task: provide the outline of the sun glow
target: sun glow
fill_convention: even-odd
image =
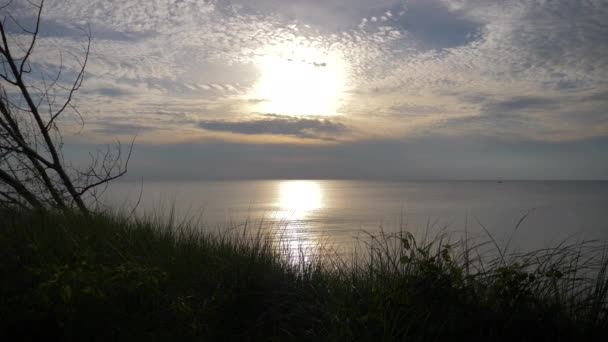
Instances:
[[[260,58],[257,64],[262,75],[255,89],[255,97],[261,101],[255,106],[258,112],[291,115],[331,115],[336,114],[341,104],[346,82],[344,64],[337,54],[323,53],[314,47],[293,46],[265,48],[265,56]]]

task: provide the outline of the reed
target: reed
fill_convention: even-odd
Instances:
[[[196,220],[180,222],[151,215],[141,218],[109,213],[97,213],[87,217],[76,214],[38,214],[30,212],[3,212],[0,218],[0,333],[2,340],[192,340],[286,340],[433,341],[437,340],[498,341],[548,341],[595,340],[608,333],[608,250],[602,241],[563,243],[552,248],[519,254],[499,245],[490,235],[484,240],[446,234],[418,239],[408,232],[369,234],[361,239],[356,255],[346,256],[335,253],[326,246],[313,246],[315,252],[291,248],[279,226],[268,228],[267,224],[247,222],[223,227],[215,233],[209,233]]]

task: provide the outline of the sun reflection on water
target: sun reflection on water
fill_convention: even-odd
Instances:
[[[312,211],[320,209],[323,207],[323,199],[321,187],[319,183],[314,181],[285,181],[280,183],[279,195],[279,202],[280,210],[290,216],[286,216],[283,218],[300,219],[305,219]]]
[[[310,231],[307,221],[311,219],[313,214],[324,207],[322,187],[320,183],[315,181],[284,181],[279,184],[279,193],[277,218],[281,223],[282,230],[280,239],[284,249],[290,254],[290,259],[295,263],[309,260],[318,247],[318,236]]]

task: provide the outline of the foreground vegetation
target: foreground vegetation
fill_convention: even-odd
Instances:
[[[129,220],[118,215],[38,214],[30,212],[1,212],[0,219],[0,339],[5,341],[26,340],[126,340],[130,341],[267,340],[397,340],[420,341],[462,340],[471,341],[548,341],[597,340],[608,332],[607,307],[608,277],[604,250],[595,243],[581,243],[525,254],[510,254],[496,246],[495,257],[483,260],[476,252],[494,243],[472,246],[472,240],[449,244],[441,236],[420,246],[408,232],[370,237],[363,253],[347,262],[336,257],[305,259],[288,255],[268,234],[205,235],[186,225],[163,224],[154,220]]]

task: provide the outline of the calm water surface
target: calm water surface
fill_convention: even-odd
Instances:
[[[322,244],[329,245],[338,250],[348,247],[353,238],[365,239],[364,232],[375,233],[380,231],[391,232],[407,229],[419,237],[427,233],[433,234],[441,231],[458,233],[466,231],[471,235],[481,237],[485,235],[482,224],[500,243],[512,239],[512,247],[521,251],[553,246],[564,240],[599,239],[608,240],[608,182],[505,181],[501,183],[488,181],[426,182],[383,182],[326,180],[292,181],[271,181],[175,182],[114,183],[106,194],[105,203],[129,211],[139,199],[138,213],[162,212],[167,214],[172,207],[178,219],[199,219],[204,230],[224,230],[249,221],[249,228],[258,226],[280,228],[282,239],[287,239],[292,248]],[[529,213],[516,231],[517,222]]]

